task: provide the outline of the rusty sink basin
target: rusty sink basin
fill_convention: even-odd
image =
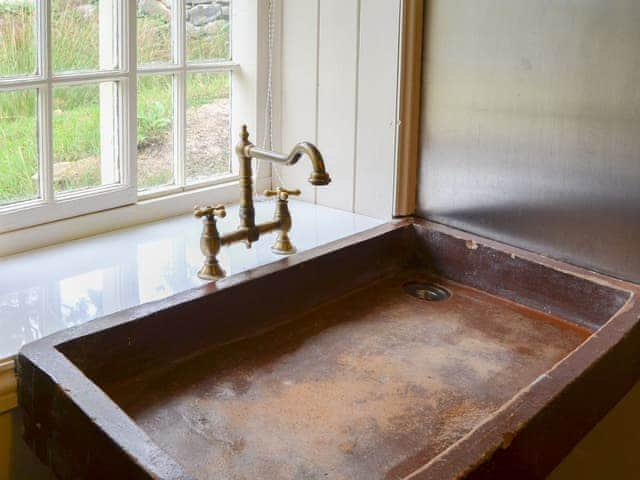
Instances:
[[[421,220],[410,220],[390,224],[166,300],[101,319],[25,346],[18,359],[20,404],[24,412],[27,441],[61,478],[335,479],[458,478],[543,478],[636,381],[640,370],[640,333],[636,286]],[[436,286],[449,297],[433,301],[420,287]]]

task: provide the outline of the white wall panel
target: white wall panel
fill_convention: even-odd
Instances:
[[[353,189],[354,183],[357,86],[359,23],[359,0],[321,0],[320,9],[320,22],[318,72],[318,145],[330,169],[332,182],[329,186],[318,188],[316,194],[316,201],[323,205],[353,211]]]
[[[282,168],[280,173],[287,187],[303,189],[303,199],[324,205],[386,219],[392,216],[396,144],[398,65],[401,0],[283,0],[282,30],[282,146],[286,151],[299,140],[315,141],[323,153],[333,181],[330,186],[317,188],[315,194],[307,182],[310,166],[304,159],[298,166]],[[275,173],[274,184],[279,181]]]
[[[317,94],[318,4],[319,0],[282,0],[282,37],[281,68],[282,88],[281,92],[282,132],[282,149],[287,152],[296,143],[303,140],[317,142]],[[287,188],[300,188],[303,192],[302,199],[311,202],[315,201],[314,189],[307,181],[310,171],[310,166],[300,163],[294,167],[273,168],[273,182],[276,187],[282,182]]]
[[[363,0],[366,7],[361,10],[358,97],[358,118],[356,144],[354,206],[356,212],[370,216],[389,219],[393,214],[393,204],[396,149],[396,137],[398,108],[397,104],[400,16],[401,0]]]

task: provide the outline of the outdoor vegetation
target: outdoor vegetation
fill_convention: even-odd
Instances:
[[[55,166],[54,185],[58,190],[65,190],[100,185],[100,144],[99,85],[94,83],[88,85],[56,87],[53,92],[53,146]],[[35,89],[0,91],[0,205],[38,196],[37,93]],[[170,143],[173,120],[172,91],[173,79],[171,75],[139,76],[137,138],[140,161],[156,162],[150,166],[138,166],[143,176],[138,180],[142,186],[157,185],[170,182],[173,174],[171,157],[161,166],[150,152],[162,150],[163,143]],[[55,72],[99,69],[99,32],[97,0],[52,0],[52,64]],[[28,76],[36,73],[35,1],[0,0],[0,77]],[[170,62],[171,41],[170,20],[167,14],[152,15],[138,8],[138,57],[141,62]],[[210,60],[227,58],[229,50],[229,19],[205,30],[190,29],[188,44],[190,57]],[[187,80],[189,109],[195,111],[200,106],[218,99],[227,99],[229,94],[229,76],[225,74],[193,74]],[[73,171],[61,180],[56,178],[56,174]],[[172,150],[164,145],[165,153]],[[188,111],[187,116],[195,114]]]

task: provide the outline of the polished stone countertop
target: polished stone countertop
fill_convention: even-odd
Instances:
[[[138,305],[168,297],[203,284],[196,274],[203,259],[199,246],[199,238],[202,226],[191,214],[70,242],[0,259],[0,359],[14,356],[23,345],[60,330]],[[290,235],[299,252],[381,225],[382,221],[363,216],[298,201],[290,201],[294,227]],[[279,260],[281,257],[269,251],[275,235],[270,233],[248,249],[242,244],[224,247],[219,256],[220,263],[229,275]],[[227,217],[218,222],[220,233],[232,231],[237,225],[237,206],[229,206]],[[272,218],[274,201],[256,202],[256,221],[261,222]]]

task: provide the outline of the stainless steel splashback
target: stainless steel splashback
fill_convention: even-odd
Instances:
[[[418,192],[418,211],[421,216],[640,283],[640,0],[429,0],[426,7],[421,152]]]

